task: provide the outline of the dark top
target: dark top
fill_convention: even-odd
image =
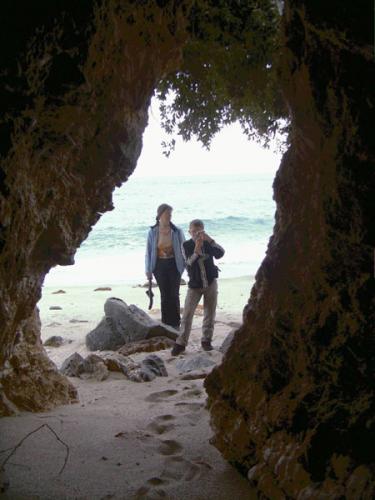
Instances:
[[[202,255],[198,255],[194,253],[195,243],[191,238],[182,244],[182,251],[187,267],[187,271],[189,276],[189,280],[188,284],[189,288],[207,288],[212,283],[214,279],[218,277],[218,268],[214,263],[213,258],[220,259],[224,254],[224,249],[215,242],[210,243],[206,241],[203,242],[202,251]]]

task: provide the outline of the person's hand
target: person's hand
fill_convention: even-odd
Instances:
[[[199,255],[202,253],[203,239],[199,234],[199,237],[196,239],[195,244],[194,252]]]
[[[203,232],[202,235],[203,240],[208,241],[206,242],[212,243],[214,241],[212,237],[210,237],[207,233]]]

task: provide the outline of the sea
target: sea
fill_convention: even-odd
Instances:
[[[225,256],[217,262],[221,278],[253,277],[262,262],[274,224],[275,204],[272,197],[273,173],[262,173],[208,176],[130,177],[128,181],[114,191],[113,198],[114,209],[104,214],[92,229],[88,237],[76,252],[74,265],[65,267],[57,266],[47,274],[44,286],[74,286],[91,285],[108,286],[114,284],[141,284],[145,282],[144,261],[147,234],[150,226],[154,224],[157,206],[165,202],[173,207],[172,222],[183,230],[187,239],[189,223],[192,219],[199,218],[204,221],[206,232],[225,249]]]

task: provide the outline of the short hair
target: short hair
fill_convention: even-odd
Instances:
[[[189,225],[191,226],[200,227],[204,228],[204,224],[202,220],[198,219],[195,219],[191,221]]]

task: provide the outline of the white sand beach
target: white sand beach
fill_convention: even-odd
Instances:
[[[179,359],[189,359],[201,353],[200,341],[202,317],[200,311],[195,317],[190,342],[185,354],[177,358],[172,357],[168,349],[155,352],[164,362],[168,372],[168,377],[157,377],[150,382],[138,383],[126,379],[122,374],[111,372],[109,378],[101,382],[90,379],[70,378],[80,394],[78,403],[40,414],[22,413],[15,417],[5,417],[0,422],[0,460],[3,461],[10,452],[27,434],[44,424],[48,424],[62,441],[61,443],[46,425],[27,438],[12,456],[4,468],[10,485],[3,498],[14,499],[132,499],[140,498],[195,499],[251,499],[256,497],[247,480],[228,464],[210,443],[212,432],[209,425],[209,415],[205,407],[206,396],[202,379],[186,380],[175,366]],[[148,301],[144,288],[129,285],[113,286],[103,283],[102,287],[112,290],[94,291],[96,287],[76,287],[64,288],[64,293],[57,293],[57,288],[45,288],[39,305],[42,322],[42,341],[53,335],[63,336],[65,344],[56,348],[46,347],[48,354],[58,367],[70,354],[77,352],[84,356],[90,354],[85,345],[85,337],[103,317],[103,304],[108,297],[119,297],[128,304],[135,304],[147,311]],[[219,280],[219,302],[213,342],[215,350],[203,354],[219,364],[222,355],[218,350],[229,331],[241,322],[242,310],[250,293],[252,282],[249,278]],[[160,318],[158,289],[154,288],[154,308],[150,314],[156,319]],[[148,353],[139,353],[131,356],[136,362],[144,358]],[[187,286],[181,286],[181,301],[182,305]]]

